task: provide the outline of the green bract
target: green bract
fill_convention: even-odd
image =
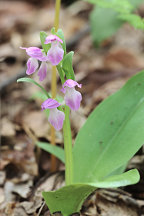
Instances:
[[[63,60],[62,66],[63,70],[65,73],[67,79],[70,79],[75,80],[75,77],[73,68],[72,64],[72,60],[74,53],[72,50],[71,52],[70,52],[67,54],[65,56]]]
[[[40,38],[42,47],[45,53],[47,54],[47,53],[51,46],[51,44],[45,44],[45,40],[47,36],[47,33],[43,31],[41,31],[40,34]]]

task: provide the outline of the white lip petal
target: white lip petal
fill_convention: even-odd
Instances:
[[[39,80],[42,81],[46,78],[47,72],[47,63],[46,62],[42,62],[38,72]]]
[[[26,74],[29,75],[33,74],[37,69],[38,67],[38,63],[37,59],[33,58],[29,58],[27,62],[27,69]]]
[[[60,43],[52,43],[52,45],[47,54],[47,57],[49,61],[50,61],[52,65],[58,65],[63,58],[64,52],[64,51],[60,45],[58,44]]]
[[[57,131],[61,130],[63,126],[63,122],[65,118],[65,114],[61,111],[60,111],[56,108],[52,109],[50,109],[49,117],[48,120]]]
[[[75,90],[75,88],[72,88],[66,87],[66,91],[64,99],[66,104],[66,105],[70,107],[70,109],[74,110],[78,110],[80,106],[80,103],[82,99],[82,97],[81,93]]]

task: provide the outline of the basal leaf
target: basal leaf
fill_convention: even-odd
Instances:
[[[73,151],[74,159],[74,182],[94,182],[100,180],[102,181],[105,177],[109,175],[124,164],[128,162],[130,159],[138,150],[144,143],[144,135],[143,131],[144,125],[144,70],[130,79],[123,88],[113,95],[109,97],[105,100],[98,106],[96,108],[89,117],[84,125],[81,129],[76,138],[74,147]]]
[[[56,191],[44,192],[42,194],[48,207],[50,210],[51,214],[55,212],[61,212],[63,216],[68,216],[74,213],[79,212],[84,201],[87,197],[89,195],[95,190],[95,187],[87,185],[78,184],[76,185],[72,185],[64,187]]]
[[[55,146],[45,142],[37,142],[36,144],[42,149],[54,155],[64,163],[65,163],[65,161],[64,150],[61,148],[57,146]]]
[[[72,51],[67,54],[65,56],[62,63],[62,68],[65,73],[65,74],[68,80],[69,79],[75,80],[75,78],[72,64],[72,60],[74,53],[73,51]]]
[[[39,87],[47,97],[47,98],[51,98],[50,97],[48,93],[42,86],[32,79],[30,78],[21,78],[16,81],[18,82],[25,82],[32,83]]]
[[[51,214],[55,212],[61,212],[63,216],[68,216],[74,213],[79,212],[84,201],[87,197],[89,195],[98,187],[104,188],[111,187],[115,187],[124,186],[128,184],[133,184],[139,181],[139,175],[138,171],[134,169],[120,175],[114,176],[107,179],[105,181],[92,183],[79,184],[75,184],[67,186],[64,187],[56,191],[47,192],[43,192],[43,196],[47,205],[49,207]]]
[[[118,175],[114,175],[107,178],[105,180],[92,183],[91,184],[89,183],[90,185],[95,186],[98,188],[115,188],[123,186],[125,186],[137,183],[139,181],[140,177],[139,172],[138,173],[137,169],[133,169],[131,170],[126,172]]]

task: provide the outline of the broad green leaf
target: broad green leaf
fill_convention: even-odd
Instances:
[[[64,150],[61,148],[57,146],[55,146],[45,142],[36,142],[37,145],[42,149],[54,155],[64,163],[65,163],[65,161]]]
[[[126,162],[125,164],[121,166],[115,170],[111,173],[110,172],[109,176],[107,176],[107,177],[111,176],[121,174],[126,170],[127,164]]]
[[[130,159],[138,150],[144,143],[144,135],[143,131],[144,127],[144,70],[131,78],[125,85],[125,86],[116,93],[105,100],[98,106],[96,108],[91,114],[84,125],[81,129],[76,138],[74,147],[73,151],[74,159],[74,182],[94,182],[100,180],[102,180],[124,164],[128,162]]]
[[[64,57],[66,54],[66,44],[63,31],[61,30],[63,29],[58,29],[57,33],[55,34],[60,38],[61,38],[63,42],[62,47],[64,51]]]
[[[131,170],[130,170],[124,173],[118,175],[114,175],[109,177],[102,181],[98,181],[93,183],[88,183],[89,185],[96,186],[98,188],[114,188],[118,187],[125,186],[137,183],[139,181],[140,177],[139,173],[137,169],[133,169]]]
[[[42,48],[43,48],[45,53],[47,54],[47,53],[51,46],[51,44],[45,44],[45,40],[47,36],[48,36],[46,32],[42,31],[40,33],[40,37]]]
[[[49,94],[47,92],[42,86],[32,79],[30,78],[21,78],[16,81],[18,82],[25,82],[32,83],[39,87],[47,97],[48,98],[50,98]]]
[[[72,59],[74,54],[74,52],[72,51],[67,54],[65,56],[63,60],[62,67],[63,71],[64,71],[67,78],[68,79],[76,80],[75,79],[72,63]]]
[[[120,175],[110,177],[104,181],[100,182],[91,183],[79,184],[75,184],[67,186],[64,187],[56,191],[46,192],[42,193],[46,203],[48,206],[50,210],[51,214],[55,212],[61,212],[63,215],[68,216],[74,213],[79,212],[84,201],[87,197],[89,195],[98,187],[103,188],[124,186],[128,184],[133,184],[139,181],[139,175],[138,170],[134,169]]]
[[[111,9],[97,7],[96,6],[90,15],[90,20],[91,30],[92,38],[95,44],[99,44],[102,41],[113,35],[121,26],[123,23],[123,21],[117,18],[118,13]]]
[[[76,185],[72,185],[64,187],[56,191],[44,192],[42,194],[47,205],[50,210],[51,214],[57,212],[61,212],[63,216],[69,216],[74,213],[79,212],[83,203],[87,196],[91,194],[95,189],[95,187],[87,185],[78,184]]]

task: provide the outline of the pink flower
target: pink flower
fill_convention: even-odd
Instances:
[[[46,78],[47,72],[47,63],[46,62],[42,62],[38,72],[39,80],[42,81]]]
[[[46,100],[42,103],[41,108],[42,110],[49,109],[50,109],[50,111],[48,120],[57,131],[61,130],[63,126],[63,122],[65,118],[65,114],[61,111],[60,111],[56,108],[60,106],[60,105],[62,105],[55,100],[50,98]]]
[[[28,59],[27,64],[27,69],[26,74],[29,75],[33,74],[38,68],[38,60],[43,62],[41,64],[41,65],[38,72],[39,80],[42,81],[45,79],[47,71],[47,65],[45,61],[49,60],[48,59],[47,55],[46,57],[45,55],[40,48],[34,47],[24,48],[26,47],[20,47],[21,49],[25,49],[27,53],[31,58]]]
[[[33,58],[29,58],[27,62],[27,67],[26,74],[29,75],[33,74],[37,69],[38,67],[38,63],[37,59]]]
[[[47,61],[48,59],[46,55],[45,57],[45,55],[40,48],[36,47],[31,47],[27,48],[23,47],[19,47],[22,49],[25,49],[28,56],[29,55],[31,57],[41,61]]]
[[[78,110],[80,106],[80,103],[82,99],[82,97],[81,93],[75,90],[75,86],[78,86],[80,89],[82,86],[83,85],[76,83],[78,82],[71,80],[73,79],[68,79],[63,85],[61,91],[65,94],[64,98],[66,105],[70,107],[73,110]]]
[[[54,35],[50,35],[46,38],[45,43],[46,44],[47,44],[51,43],[51,47],[48,52],[47,55],[48,60],[50,61],[52,65],[58,65],[63,58],[64,52],[60,43],[64,43],[63,42],[58,36]]]

